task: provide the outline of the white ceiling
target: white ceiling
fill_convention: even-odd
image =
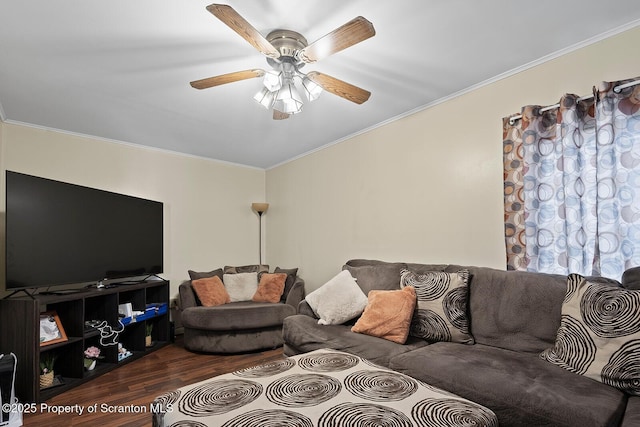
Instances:
[[[375,24],[376,36],[304,68],[325,73],[373,92],[369,101],[359,106],[327,92],[288,120],[274,121],[270,113],[251,100],[262,84],[258,78],[202,90],[191,89],[189,81],[250,68],[268,68],[265,57],[204,8],[213,0],[64,0],[3,0],[0,4],[0,120],[33,125],[262,168],[268,168],[297,157],[554,56],[640,24],[640,0],[541,0],[533,1],[499,0],[350,0],[232,0],[220,3],[229,4],[265,36],[272,29],[283,28],[301,32],[310,43],[360,14]]]

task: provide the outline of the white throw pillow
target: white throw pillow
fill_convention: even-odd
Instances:
[[[258,273],[256,272],[247,273],[225,274],[224,273],[223,278],[224,285],[229,295],[231,302],[246,301],[252,300],[253,296],[256,292],[258,287]]]
[[[319,319],[318,324],[326,325],[341,324],[362,314],[368,302],[367,296],[362,291],[348,270],[343,270],[322,286],[306,296],[305,299],[316,315]]]

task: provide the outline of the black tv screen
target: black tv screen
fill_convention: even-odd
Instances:
[[[6,289],[21,289],[74,284],[95,283],[99,281],[158,274],[163,271],[163,203],[14,172],[6,171]]]

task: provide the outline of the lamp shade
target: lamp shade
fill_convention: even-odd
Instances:
[[[276,92],[272,92],[264,86],[254,97],[254,100],[264,107],[264,108],[269,109],[273,106],[274,101]]]
[[[273,105],[273,108],[281,112],[288,114],[296,114],[302,111],[303,102],[292,80],[284,85],[277,93],[277,95]]]
[[[277,72],[267,71],[265,74],[263,82],[265,88],[272,92],[278,91],[282,87],[281,72]]]
[[[312,101],[318,98],[322,92],[322,87],[317,84],[311,80],[306,76],[302,79],[302,84],[303,88],[308,100]]]
[[[252,207],[257,213],[261,215],[268,210],[269,206],[269,204],[267,203],[252,203]]]

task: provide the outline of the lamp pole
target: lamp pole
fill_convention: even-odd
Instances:
[[[252,208],[258,213],[259,217],[259,265],[262,265],[262,259],[261,255],[262,251],[262,233],[261,229],[262,219],[262,215],[267,211],[269,207],[269,203],[252,203]]]

